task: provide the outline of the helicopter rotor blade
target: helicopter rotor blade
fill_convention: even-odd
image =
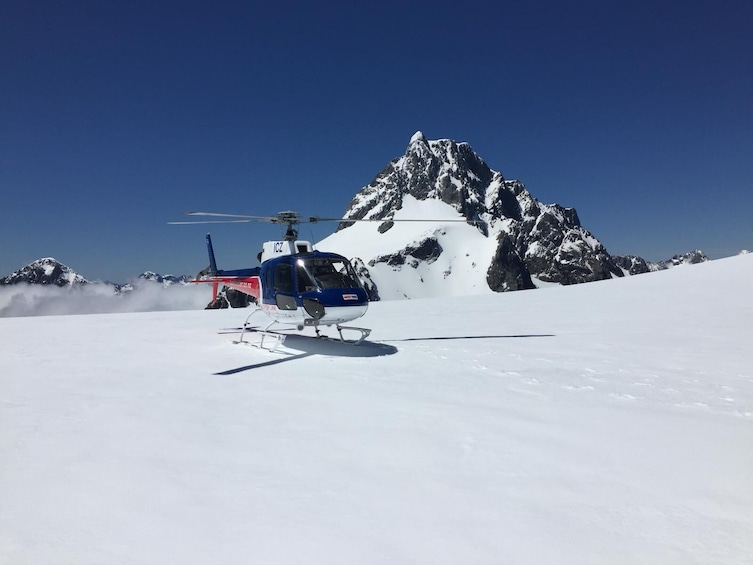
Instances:
[[[434,218],[422,219],[394,219],[390,218],[376,219],[371,218],[359,219],[311,217],[308,222],[312,223],[321,222],[341,222],[345,223],[354,222],[378,222],[382,223],[387,222],[434,222],[469,223],[475,223],[483,220],[469,220],[464,218],[460,219],[438,219]]]
[[[469,220],[465,218],[447,219],[414,219],[408,218],[402,219],[384,218],[380,219],[370,218],[353,219],[343,218],[312,216],[303,216],[293,211],[283,211],[271,216],[263,216],[196,211],[183,212],[183,215],[194,216],[203,216],[223,218],[229,218],[224,220],[205,220],[168,222],[168,224],[177,225],[200,224],[239,223],[262,222],[292,226],[304,223],[334,222],[343,223],[366,222],[417,222],[466,223],[474,224],[483,222],[480,220]]]
[[[176,221],[166,222],[170,225],[182,225],[205,224],[219,224],[242,223],[249,223],[255,220],[247,219],[238,219],[236,220],[208,220],[200,221],[202,220],[194,221]]]
[[[194,216],[203,216],[223,218],[229,218],[222,220],[206,220],[184,221],[176,221],[168,222],[168,224],[175,225],[208,224],[243,223],[259,222],[274,223],[281,223],[280,215],[276,216],[261,216],[237,214],[218,213],[214,212],[193,211],[183,212],[183,215]],[[283,222],[288,224],[288,219]]]
[[[279,216],[259,216],[255,215],[233,214],[211,212],[191,211],[183,212],[183,215],[196,216],[202,216],[221,217],[241,219],[249,221],[271,222],[277,220]]]

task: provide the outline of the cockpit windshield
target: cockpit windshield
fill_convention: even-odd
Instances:
[[[296,273],[299,292],[308,292],[320,289],[345,288],[362,288],[353,268],[347,260],[331,257],[300,258],[296,262]]]

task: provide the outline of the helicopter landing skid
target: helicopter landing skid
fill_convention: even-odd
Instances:
[[[286,336],[287,335],[274,332],[270,332],[259,330],[250,330],[261,338],[257,342],[245,341],[242,334],[240,339],[232,343],[238,344],[246,344],[272,353],[276,352],[277,348],[284,343]],[[267,345],[266,341],[268,337],[269,341]]]
[[[335,339],[334,341],[355,345],[359,345],[370,335],[371,329],[357,327],[336,325],[340,338],[339,340]],[[360,337],[353,339],[346,339],[343,335],[343,330],[356,331],[360,333]],[[318,327],[315,328],[317,338],[324,339],[332,339],[325,336],[321,335]]]
[[[233,341],[234,344],[245,344],[272,352],[275,352],[280,345],[285,341],[286,335],[280,333],[267,331],[278,322],[273,321],[262,330],[257,330],[253,328],[249,327],[249,319],[256,313],[262,311],[260,308],[250,313],[246,319],[241,329],[240,336],[238,340]],[[243,340],[247,331],[251,331],[260,337],[259,342],[255,343]],[[271,345],[265,346],[265,338],[269,338]]]

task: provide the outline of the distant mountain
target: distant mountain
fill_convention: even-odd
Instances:
[[[170,274],[166,275],[161,275],[151,271],[146,271],[138,276],[138,279],[160,283],[164,286],[169,286],[173,284],[188,284],[193,277],[187,275],[175,276]]]
[[[33,262],[10,275],[0,278],[0,318],[6,317],[117,312],[131,312],[194,309],[203,308],[208,298],[207,289],[187,284],[180,284],[189,277],[176,277],[148,272],[124,284],[88,280],[57,260],[50,258],[45,258]]]
[[[170,275],[161,275],[151,271],[147,271],[141,274],[133,281],[121,284],[117,283],[89,280],[82,276],[66,265],[53,258],[49,257],[36,260],[11,274],[0,279],[0,286],[5,285],[25,284],[46,285],[61,287],[70,287],[86,285],[104,285],[111,286],[115,294],[120,294],[130,292],[135,288],[134,284],[143,281],[157,283],[165,287],[175,284],[188,284],[192,277],[185,275],[178,276]]]
[[[649,262],[640,257],[633,255],[619,256],[617,255],[613,256],[615,263],[629,275],[640,274],[653,271],[665,270],[671,268],[682,265],[690,265],[705,262],[709,260],[705,253],[700,250],[696,250],[680,255],[676,255],[669,259],[657,262]]]
[[[708,261],[708,257],[700,250],[696,250],[680,255],[675,255],[670,259],[656,263],[657,270],[661,270],[683,265],[687,265],[696,264]]]
[[[449,139],[429,140],[419,131],[411,139],[403,156],[394,159],[366,186],[355,195],[344,214],[344,219],[385,220],[380,223],[342,222],[334,234],[318,244],[319,249],[337,251],[362,260],[377,294],[385,298],[411,297],[531,289],[546,283],[567,285],[606,279],[666,268],[667,264],[654,265],[636,256],[612,257],[602,243],[581,224],[576,209],[555,204],[543,204],[531,195],[520,181],[505,179],[500,172],[492,170],[468,143],[459,143]],[[439,220],[435,222],[401,223],[392,219]],[[463,223],[444,223],[440,220],[467,220]],[[701,253],[692,260],[703,260]]]
[[[48,257],[36,260],[11,274],[3,278],[0,278],[0,285],[12,285],[21,283],[45,285],[50,285],[60,287],[74,286],[88,284],[91,282],[54,258]]]

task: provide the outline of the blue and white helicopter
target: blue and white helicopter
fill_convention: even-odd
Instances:
[[[298,226],[302,223],[335,222],[376,222],[397,221],[424,222],[433,220],[389,219],[350,219],[303,216],[293,211],[282,211],[272,216],[259,216],[204,212],[184,212],[184,215],[223,218],[210,220],[167,222],[172,225],[265,222],[287,226],[283,240],[265,242],[259,255],[260,267],[232,270],[221,270],[217,266],[210,234],[205,235],[210,265],[191,282],[213,284],[213,300],[217,298],[218,286],[222,284],[251,296],[256,305],[244,323],[239,342],[243,342],[243,336],[249,328],[249,319],[258,312],[264,312],[270,321],[263,329],[255,331],[261,336],[259,347],[274,351],[285,340],[285,334],[270,331],[275,324],[289,325],[301,330],[307,327],[314,327],[317,337],[322,338],[320,326],[335,326],[342,342],[360,344],[370,335],[371,329],[342,325],[364,316],[368,308],[368,296],[349,260],[342,255],[314,250],[311,242],[298,239]],[[356,339],[345,339],[343,331],[356,332]],[[464,218],[442,222],[468,222]],[[265,348],[265,338],[271,339],[271,345]]]

